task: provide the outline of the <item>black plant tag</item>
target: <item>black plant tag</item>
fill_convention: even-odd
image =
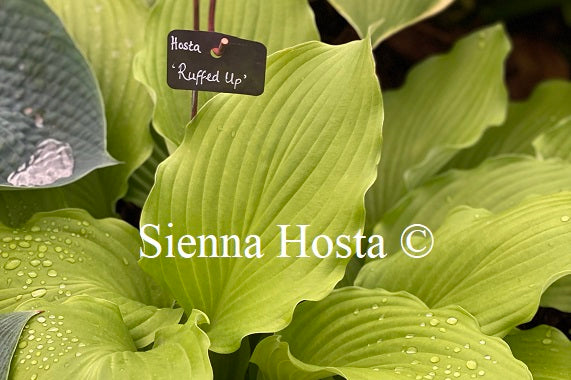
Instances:
[[[264,91],[267,50],[263,44],[219,33],[213,32],[182,30],[173,30],[168,34],[167,49],[167,81],[169,86],[174,89],[246,94],[251,95],[261,95]]]

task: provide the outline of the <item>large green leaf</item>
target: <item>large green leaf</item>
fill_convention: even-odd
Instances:
[[[549,287],[542,296],[541,301],[541,306],[546,307],[554,308],[571,314],[571,276],[568,275],[558,280]]]
[[[533,145],[538,155],[543,158],[558,157],[571,163],[571,117],[564,119],[552,129],[541,135],[533,141]]]
[[[527,156],[509,156],[491,159],[485,162],[478,168],[466,171],[451,171],[437,177],[407,194],[396,207],[387,213],[374,231],[384,237],[387,252],[393,253],[400,250],[400,236],[407,226],[418,223],[422,224],[435,231],[440,227],[449,212],[455,207],[465,205],[475,208],[484,208],[493,212],[498,212],[516,205],[529,196],[556,193],[563,190],[571,190],[571,164],[556,160],[540,161]]]
[[[571,96],[571,83],[567,81],[555,80],[541,83],[527,101],[510,104],[506,121],[501,127],[488,130],[477,144],[472,147],[461,152],[449,163],[448,167],[469,168],[476,166],[484,160],[489,157],[507,153],[522,153],[533,154],[532,142],[536,137],[557,125],[561,120],[570,116],[571,112],[568,100]]]
[[[212,322],[208,331],[215,352],[231,352],[239,347],[241,338],[250,333],[278,331],[287,324],[299,300],[323,298],[343,276],[347,259],[337,259],[334,254],[323,260],[315,257],[299,258],[300,245],[288,244],[289,251],[281,252],[279,225],[292,225],[285,237],[292,239],[300,234],[299,225],[310,225],[307,231],[307,251],[311,250],[311,240],[321,233],[335,238],[339,234],[355,235],[363,226],[364,217],[363,196],[375,178],[381,143],[382,103],[369,41],[363,40],[340,46],[330,46],[316,42],[305,44],[276,53],[270,57],[266,93],[258,98],[221,94],[208,103],[189,126],[184,142],[172,156],[159,166],[156,182],[143,211],[142,224],[161,225],[160,239],[152,228],[147,228],[146,233],[161,244],[164,252],[161,257],[141,261],[143,267],[168,287],[178,301],[188,311],[195,308],[204,311]],[[166,258],[167,234],[180,238],[184,235],[238,235],[244,249],[249,235],[259,235],[263,258]],[[151,257],[157,254],[156,249],[147,242],[144,252]],[[222,241],[217,240],[217,251],[221,252]],[[208,245],[202,252],[210,257]],[[277,256],[288,252],[290,259]]]
[[[387,38],[406,27],[431,16],[441,11],[451,4],[455,0],[401,0],[397,1],[391,0],[328,0],[340,14],[344,16],[362,38],[370,34],[373,43],[373,47],[375,47]]]
[[[571,193],[564,192],[530,199],[517,206],[494,215],[484,210],[461,208],[451,215],[443,225],[434,235],[434,249],[429,255],[421,259],[413,259],[401,253],[395,254],[386,259],[366,264],[354,284],[370,288],[384,288],[395,291],[405,290],[417,296],[433,308],[456,304],[462,306],[477,318],[485,333],[502,336],[514,327],[531,319],[537,310],[541,295],[546,287],[559,278],[571,272]]]
[[[106,205],[112,205],[127,192],[127,178],[150,156],[153,144],[149,130],[153,104],[144,86],[135,80],[133,73],[133,59],[135,54],[144,47],[144,35],[139,31],[144,30],[151,9],[141,0],[88,0],[84,1],[46,0],[60,18],[68,31],[88,60],[94,70],[100,85],[104,101],[107,121],[107,140],[109,152],[123,164],[114,167],[98,171],[94,180],[100,182],[107,199]],[[69,188],[69,192],[74,192],[77,188]]]
[[[33,316],[39,312],[36,311],[30,311],[26,312],[22,312],[4,313],[0,314],[0,380],[7,380],[10,368],[10,363],[15,351],[20,336],[28,320]]]
[[[59,20],[41,0],[20,1],[16,0],[0,0],[0,9],[0,97],[0,188],[11,187],[53,187],[72,182],[97,168],[115,163],[106,151],[105,134],[105,121],[100,94],[94,77],[87,63],[63,28]]]
[[[80,210],[67,210],[58,212],[35,215],[24,227],[16,230],[0,225],[0,271],[4,279],[0,283],[0,311],[11,311],[27,300],[34,298],[53,300],[79,294],[87,294],[110,300],[118,305],[137,345],[142,347],[152,342],[156,329],[166,324],[178,323],[183,310],[170,309],[171,301],[138,266],[137,253],[140,248],[140,242],[137,230],[117,219],[96,220]]]
[[[532,379],[524,364],[513,358],[507,345],[500,339],[484,335],[473,317],[457,306],[431,310],[417,298],[406,293],[391,293],[381,289],[345,288],[334,292],[323,301],[304,303],[297,308],[292,323],[277,335],[265,339],[256,348],[252,360],[260,367],[264,380],[294,380],[319,379],[336,374],[351,380],[380,379],[442,379],[483,377],[487,379]]]
[[[13,361],[11,380],[48,379],[69,379],[71,374],[76,379],[89,380],[162,379],[206,380],[212,379],[212,371],[208,359],[208,337],[196,325],[207,321],[202,313],[193,312],[185,325],[173,325],[158,330],[154,347],[146,352],[138,352],[120,312],[116,305],[108,301],[87,296],[76,296],[59,303],[50,303],[43,301],[34,301],[23,304],[20,309],[39,308],[46,311],[28,323],[20,340],[20,344]]]
[[[153,125],[160,134],[177,145],[183,140],[185,127],[190,120],[191,100],[191,91],[172,90],[166,83],[166,67],[167,35],[173,29],[193,29],[193,2],[184,0],[159,0],[155,6],[146,29],[145,48],[138,56],[136,74],[137,78],[148,87],[156,106],[153,118]],[[304,42],[320,38],[314,22],[314,17],[307,0],[250,0],[246,1],[220,0],[217,2],[216,23],[216,31],[247,39],[257,40],[266,44],[270,53],[288,47]],[[206,30],[207,10],[206,3],[202,2],[202,30]]]
[[[505,337],[515,357],[523,361],[529,368],[533,375],[534,380],[568,380],[571,373],[571,343],[563,333],[555,328],[548,326],[542,325],[527,331],[517,331]]]
[[[389,210],[408,188],[415,187],[440,170],[457,151],[475,143],[487,127],[501,123],[504,119],[507,100],[507,94],[503,82],[503,64],[509,49],[509,43],[501,26],[494,26],[471,35],[458,42],[450,53],[430,59],[413,69],[402,89],[385,94],[384,152],[377,181],[367,196],[367,219],[370,228]]]

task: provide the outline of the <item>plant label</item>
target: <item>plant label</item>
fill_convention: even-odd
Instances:
[[[267,50],[265,46],[258,42],[246,40],[224,34],[213,32],[182,30],[174,30],[169,33],[167,43],[167,83],[173,89],[245,94],[257,96],[264,92]]]

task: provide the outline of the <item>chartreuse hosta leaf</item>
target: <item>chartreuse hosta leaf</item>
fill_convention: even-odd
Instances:
[[[544,133],[534,140],[533,144],[537,153],[541,158],[558,157],[571,163],[571,118],[566,118],[552,129]],[[541,301],[542,306],[555,308],[566,312],[571,313],[571,276],[566,276],[550,286],[543,295]]]
[[[477,144],[472,147],[461,152],[449,163],[448,167],[469,168],[476,166],[487,158],[501,154],[510,153],[524,153],[533,154],[532,141],[541,134],[549,130],[571,115],[571,111],[568,100],[571,95],[571,83],[567,81],[555,80],[541,83],[527,101],[513,103],[509,105],[507,118],[501,127],[488,130]]]
[[[10,380],[24,380],[35,379],[39,380],[62,379],[74,378],[88,380],[161,379],[206,380],[213,378],[208,358],[209,337],[196,326],[207,321],[202,313],[194,311],[184,325],[175,324],[158,330],[153,348],[144,352],[138,352],[120,311],[113,302],[89,296],[83,295],[69,298],[61,302],[48,303],[42,300],[27,302],[19,307],[24,310],[41,308],[44,312],[31,320],[25,328],[13,360],[13,367]]]
[[[99,170],[71,184],[56,188],[4,191],[0,191],[0,222],[10,227],[19,227],[35,214],[40,212],[66,208],[77,208],[85,210],[95,217],[102,218],[113,215],[114,211],[111,200],[107,195],[104,183],[99,181]]]
[[[155,102],[153,125],[160,134],[177,145],[182,141],[185,127],[190,120],[191,92],[170,89],[166,81],[166,66],[167,36],[170,31],[176,29],[193,29],[193,2],[184,0],[158,0],[153,10],[146,29],[145,48],[137,58],[136,77],[147,86]],[[250,0],[246,1],[221,0],[217,1],[216,21],[216,31],[247,39],[257,40],[267,45],[269,53],[304,42],[312,40],[319,40],[319,36],[314,20],[313,14],[307,0]],[[207,2],[202,1],[202,30],[206,30],[208,9]]]
[[[155,133],[153,133],[154,141],[154,147],[151,155],[133,174],[129,179],[129,189],[124,199],[142,208],[147,198],[154,183],[156,170],[159,164],[169,156],[168,150],[162,138]]]
[[[266,92],[260,97],[221,94],[208,103],[189,126],[184,142],[175,153],[159,166],[156,182],[143,211],[142,224],[160,226],[160,234],[152,227],[144,231],[152,239],[145,244],[145,255],[156,256],[158,251],[152,244],[162,244],[162,252],[158,257],[140,262],[144,268],[168,287],[178,301],[188,311],[195,308],[204,311],[211,321],[208,332],[215,352],[231,352],[238,348],[242,337],[250,333],[276,331],[287,325],[296,304],[302,299],[319,299],[325,296],[343,276],[347,259],[337,258],[335,254],[321,260],[311,253],[312,238],[322,234],[335,238],[343,234],[354,236],[362,228],[364,218],[363,195],[375,178],[381,143],[382,103],[369,41],[363,40],[340,46],[330,46],[316,42],[303,44],[274,54],[269,59]],[[192,258],[184,258],[175,251],[176,258],[168,256],[168,234],[178,239],[184,236],[235,235],[240,238],[240,258],[204,258],[197,255],[212,256],[212,245],[206,246]],[[300,244],[291,243],[282,251],[280,236],[290,239],[301,236],[299,225],[309,225],[306,236],[308,257],[299,259]],[[262,252],[263,258],[245,258],[245,247],[254,241],[247,239],[251,234],[260,237],[259,250],[253,248],[250,253]],[[292,225],[283,236],[278,225]],[[224,248],[218,238],[216,248],[221,255]]]
[[[96,220],[78,209],[36,215],[21,228],[16,230],[0,225],[0,272],[2,276],[0,283],[0,311],[11,311],[26,300],[40,298],[50,301],[79,294],[87,294],[110,300],[118,305],[137,345],[142,347],[152,342],[156,329],[166,324],[177,323],[183,311],[169,308],[171,301],[138,266],[137,258],[140,242],[137,230],[117,219]]]
[[[552,129],[545,132],[533,141],[533,145],[538,155],[543,158],[558,157],[571,163],[571,117],[564,119]]]
[[[466,207],[456,210],[434,235],[434,247],[431,253],[422,259],[413,259],[401,253],[367,264],[360,272],[354,284],[370,288],[385,288],[391,290],[405,290],[417,296],[433,308],[456,304],[462,306],[477,318],[485,333],[501,336],[516,326],[531,319],[536,311],[544,289],[558,278],[571,273],[571,256],[569,252],[571,241],[571,193],[564,192],[530,199],[517,206],[493,215],[485,210],[470,209]],[[416,242],[423,245],[428,242]]]
[[[421,20],[429,17],[441,11],[451,4],[454,0],[401,0],[397,1],[391,0],[328,0],[338,12],[344,16],[362,38],[370,34],[373,43],[373,47],[377,46],[380,42],[404,28]]]
[[[10,363],[23,329],[29,319],[39,312],[35,311],[26,311],[24,312],[0,313],[0,380],[7,380],[10,367]]]
[[[540,306],[554,308],[571,314],[571,276],[568,275],[558,280],[549,287],[542,296]]]
[[[379,169],[378,179],[367,196],[367,220],[371,229],[384,212],[388,211],[407,189],[416,186],[440,170],[457,151],[476,142],[487,127],[501,123],[504,117],[507,100],[507,94],[503,82],[503,64],[509,49],[509,43],[502,26],[494,26],[471,35],[458,42],[451,52],[443,56],[430,59],[413,69],[402,89],[385,94],[384,154]]]
[[[465,205],[475,208],[484,208],[495,213],[513,207],[529,196],[554,193],[564,190],[571,190],[571,164],[557,160],[540,161],[528,156],[506,156],[488,160],[476,169],[464,171],[450,171],[413,190],[402,199],[396,207],[387,213],[375,230],[384,237],[387,252],[394,253],[400,249],[400,237],[405,228],[411,224],[420,223],[435,231],[441,226],[449,212],[455,207]]]
[[[517,331],[517,330],[505,337],[515,357],[521,360],[526,364],[533,375],[534,380],[568,380],[571,373],[571,343],[563,333],[557,329],[549,326],[542,325],[526,331]]]
[[[417,298],[405,292],[393,293],[380,289],[364,289],[351,287],[335,291],[322,301],[302,303],[296,310],[292,323],[276,335],[266,338],[257,346],[252,359],[260,368],[264,380],[291,380],[319,379],[336,374],[351,380],[380,379],[448,379],[461,378],[510,379],[519,380],[532,378],[525,365],[512,356],[508,346],[501,339],[487,336],[481,332],[475,318],[459,307],[453,306],[431,310]]]
[[[114,163],[106,151],[104,112],[97,84],[87,63],[66,32],[58,19],[41,0],[20,1],[16,0],[1,0],[0,5],[0,75],[2,82],[0,89],[0,188],[11,187],[51,187],[73,182],[96,168],[110,165]]]

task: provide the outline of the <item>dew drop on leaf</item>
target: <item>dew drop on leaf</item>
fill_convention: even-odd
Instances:
[[[472,360],[470,360],[466,362],[466,366],[468,369],[475,370],[477,367],[478,366],[476,361]]]
[[[31,292],[31,296],[34,298],[39,298],[44,296],[47,292],[48,291],[44,288],[40,288]]]
[[[446,320],[447,325],[448,324],[450,325],[454,325],[459,321],[456,318],[452,317],[451,317]]]

